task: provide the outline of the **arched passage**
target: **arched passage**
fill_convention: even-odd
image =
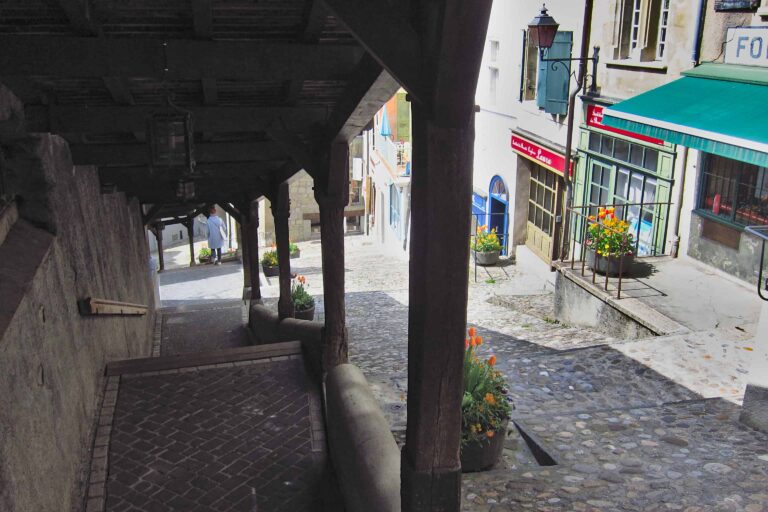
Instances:
[[[489,199],[487,208],[488,218],[487,224],[489,230],[495,230],[498,235],[502,248],[502,255],[507,255],[508,251],[509,195],[508,190],[503,180],[500,176],[497,175],[492,178],[489,188]]]

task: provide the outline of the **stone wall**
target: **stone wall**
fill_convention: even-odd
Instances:
[[[314,199],[313,180],[303,169],[292,179],[289,185],[290,211],[289,224],[290,242],[306,241],[312,238],[311,221],[304,218],[305,214],[315,214],[319,217],[319,207]],[[264,199],[260,208],[260,222],[259,233],[260,245],[268,246],[275,243],[274,221],[271,210],[269,200]]]
[[[688,255],[696,259],[752,284],[756,283],[759,267],[761,243],[757,238],[743,232],[741,233],[738,251],[718,242],[702,237],[702,218],[695,214],[691,216],[690,231],[688,246]]]
[[[0,431],[0,510],[59,512],[80,509],[84,460],[88,460],[95,411],[100,395],[105,364],[111,360],[147,356],[151,353],[151,330],[154,320],[154,301],[148,265],[149,257],[139,204],[121,194],[102,195],[95,167],[72,167],[68,144],[61,138],[49,135],[40,135],[3,149],[4,159],[0,162],[13,202],[0,211],[0,216],[19,214],[0,244]],[[150,305],[150,315],[139,317],[83,317],[78,314],[77,299],[95,297]]]

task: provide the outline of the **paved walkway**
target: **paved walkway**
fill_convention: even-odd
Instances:
[[[516,265],[479,271],[477,283],[471,278],[467,321],[485,338],[484,352],[497,354],[499,368],[505,375],[516,404],[513,420],[539,450],[536,454],[515,428],[508,435],[502,462],[494,471],[463,475],[463,511],[645,511],[678,510],[686,512],[731,511],[768,512],[768,436],[747,429],[737,421],[739,407],[719,397],[737,400],[743,392],[744,354],[748,355],[748,333],[734,328],[751,322],[748,310],[742,318],[730,314],[728,338],[723,329],[639,340],[616,340],[594,330],[564,325],[554,319],[551,275],[523,252]],[[347,317],[350,336],[350,357],[365,373],[399,443],[404,443],[407,389],[407,263],[381,256],[363,237],[347,237],[346,259]],[[293,270],[307,275],[322,315],[322,291],[319,245],[302,243],[302,259],[293,261]],[[266,296],[277,297],[276,281],[263,289]],[[693,306],[690,318],[697,317]]]
[[[86,512],[161,511],[199,512],[208,511],[314,511],[320,509],[327,484],[325,436],[318,389],[306,378],[299,342],[250,347],[243,325],[243,301],[211,301],[161,310],[160,357],[110,363],[91,467]],[[221,267],[208,267],[210,273]]]

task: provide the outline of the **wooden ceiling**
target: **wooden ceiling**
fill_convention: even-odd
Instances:
[[[194,114],[197,195],[194,202],[241,202],[264,193],[275,180],[285,180],[301,169],[308,156],[322,152],[333,140],[350,140],[371,118],[375,112],[398,88],[398,84],[365,50],[319,0],[4,0],[0,5],[0,81],[12,90],[25,105],[26,129],[30,132],[54,132],[69,140],[75,165],[98,165],[103,184],[116,186],[148,203],[174,203],[177,175],[149,170],[146,137],[147,119],[164,106],[166,98]]]

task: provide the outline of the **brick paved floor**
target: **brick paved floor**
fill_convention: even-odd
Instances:
[[[325,495],[327,456],[318,388],[307,379],[298,343],[242,348],[247,339],[243,330],[242,301],[223,301],[164,309],[161,333],[163,357],[111,364],[95,445],[85,512],[143,512],[162,511],[197,512],[314,511],[320,509]]]

